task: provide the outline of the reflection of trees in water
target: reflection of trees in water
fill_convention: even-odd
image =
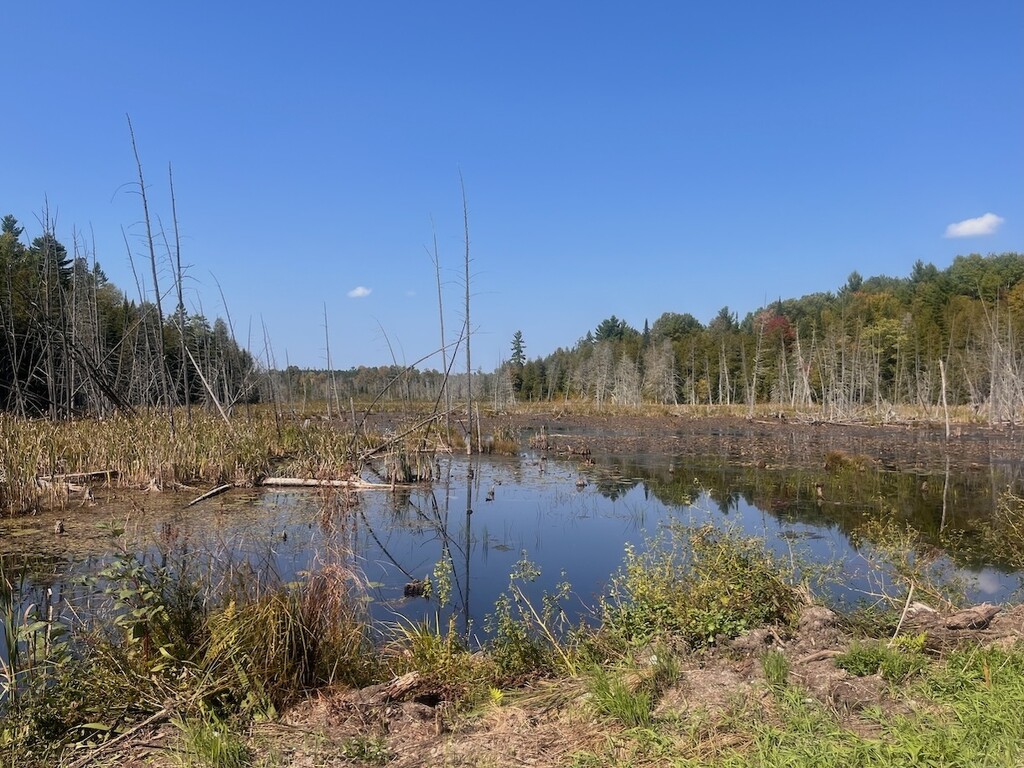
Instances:
[[[349,506],[348,511],[353,513],[353,528],[359,526],[385,560],[405,577],[413,588],[405,594],[422,594],[424,581],[432,576],[435,582],[442,572],[442,579],[450,582],[450,595],[431,594],[429,599],[436,601],[439,616],[455,614],[460,622],[465,638],[472,632],[469,587],[471,570],[473,497],[479,498],[481,477],[477,463],[469,462],[466,466],[466,487],[465,508],[452,511],[452,490],[453,473],[451,465],[439,476],[444,479],[429,486],[411,487],[395,487],[382,509],[387,511],[376,528],[360,503]],[[399,554],[391,551],[387,543],[391,530],[398,528],[432,537],[439,542],[439,562],[434,565],[433,574],[411,573]],[[359,553],[353,536],[353,553]]]
[[[827,529],[838,529],[850,539],[867,520],[880,518],[918,530],[929,544],[951,547],[951,554],[963,561],[977,555],[970,543],[990,518],[1003,492],[1020,486],[1021,467],[994,465],[951,474],[947,465],[929,470],[917,467],[903,471],[878,469],[869,457],[854,457],[850,464],[834,471],[778,468],[680,456],[649,455],[635,461],[597,460],[594,483],[603,494],[613,499],[642,481],[647,492],[667,507],[688,507],[703,493],[724,516],[739,510],[741,501],[775,517],[781,523],[799,523]],[[986,553],[986,561],[991,561],[994,553]],[[958,541],[965,545],[961,548],[952,546]],[[599,479],[605,472],[612,477]]]
[[[642,477],[614,460],[610,460],[606,465],[590,467],[584,473],[597,492],[611,501],[615,501],[623,497],[631,490],[642,482]]]

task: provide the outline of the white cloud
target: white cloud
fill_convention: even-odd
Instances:
[[[988,235],[994,233],[1003,222],[1004,218],[990,212],[979,217],[968,219],[948,225],[945,232],[945,238],[956,238]]]
[[[351,298],[363,298],[369,295],[372,291],[372,289],[362,286],[358,286],[351,290],[346,295]]]

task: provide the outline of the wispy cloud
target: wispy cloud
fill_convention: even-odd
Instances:
[[[372,289],[362,286],[358,286],[351,290],[346,295],[351,298],[363,298],[369,295],[372,291]]]
[[[990,212],[978,217],[968,219],[948,225],[945,231],[945,238],[957,238],[988,235],[994,233],[1003,222],[1003,218]]]

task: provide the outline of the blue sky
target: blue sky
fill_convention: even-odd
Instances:
[[[474,367],[490,370],[508,356],[512,334],[521,329],[530,358],[570,345],[612,313],[639,328],[665,311],[688,312],[707,323],[724,304],[741,315],[776,298],[837,289],[851,272],[905,276],[918,258],[944,269],[957,254],[1024,251],[1024,2],[577,2],[457,3],[449,2],[111,2],[6,3],[0,61],[8,113],[0,125],[0,214],[12,213],[36,236],[46,203],[69,250],[76,233],[118,286],[137,297],[122,230],[136,255],[144,256],[139,195],[125,114],[132,116],[153,212],[169,230],[168,162],[173,169],[190,311],[224,316],[218,281],[239,338],[262,351],[265,325],[277,365],[326,367],[323,315],[326,304],[334,366],[412,362],[438,348],[437,291],[430,253],[436,233],[449,337],[462,321],[463,280],[462,173],[469,209]]]

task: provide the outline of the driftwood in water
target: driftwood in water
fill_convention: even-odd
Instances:
[[[337,479],[317,479],[286,477],[267,477],[258,482],[258,485],[276,487],[323,487],[344,488],[354,490],[391,490],[391,484],[374,483],[356,479],[341,480]],[[218,495],[237,486],[232,483],[227,483],[213,489],[192,500],[187,506],[191,506],[205,500]]]
[[[189,507],[207,499],[221,494],[236,486],[232,483],[228,483],[217,487],[205,493],[194,499],[185,506]]]
[[[390,490],[392,485],[382,483],[374,483],[357,479],[340,480],[336,479],[315,479],[284,477],[266,477],[259,484],[265,486],[288,487],[324,487],[347,488],[354,490]]]
[[[403,593],[405,597],[421,597],[425,595],[426,587],[426,583],[422,580],[417,579],[405,584]]]
[[[65,482],[69,483],[76,482],[99,479],[104,479],[108,480],[119,475],[118,470],[101,470],[39,476],[38,479],[45,482]]]

